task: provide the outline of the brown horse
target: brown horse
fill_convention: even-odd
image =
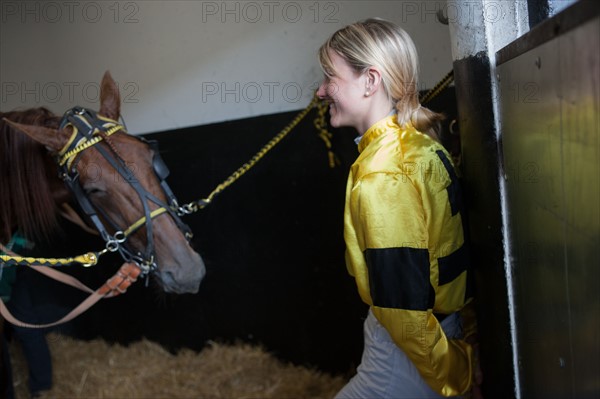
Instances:
[[[151,268],[164,291],[179,293],[196,292],[205,273],[205,268],[202,259],[188,244],[189,232],[173,210],[174,198],[164,180],[165,167],[156,148],[146,141],[126,133],[117,122],[120,116],[120,94],[108,71],[101,82],[101,105],[98,114],[85,109],[70,113],[71,118],[55,116],[44,108],[0,113],[0,186],[2,190],[0,197],[0,242],[6,243],[16,229],[31,239],[48,239],[56,227],[60,206],[74,194],[84,211],[105,240],[124,241],[117,250],[127,257]],[[94,135],[80,132],[97,122],[101,124]],[[56,174],[56,161],[61,155],[64,165],[60,171],[61,179]],[[137,223],[139,225],[124,238],[119,239],[117,232],[124,232]],[[96,143],[87,147],[73,141],[90,143],[92,138],[100,138]],[[106,126],[116,127],[114,134],[104,132]],[[87,113],[88,119],[71,117]]]
[[[53,236],[57,229],[62,204],[75,199],[80,205],[82,219],[95,228],[106,242],[107,250],[119,252],[127,262],[136,263],[145,274],[152,273],[165,292],[190,293],[197,292],[205,271],[203,260],[190,246],[191,231],[180,221],[176,200],[165,181],[167,172],[155,146],[140,138],[128,134],[118,122],[120,115],[120,97],[118,88],[107,71],[101,83],[100,110],[96,112],[80,108],[69,111],[61,118],[42,108],[0,113],[0,243],[6,244],[15,230],[33,241],[46,240]],[[60,165],[57,174],[57,159]]]

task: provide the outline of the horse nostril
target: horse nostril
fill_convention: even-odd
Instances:
[[[187,273],[182,273],[179,269],[171,270],[162,270],[158,273],[158,277],[163,287],[166,292],[185,293],[194,293],[198,292],[200,283],[206,273],[205,266],[195,268]]]
[[[161,271],[159,274],[161,282],[162,282],[165,287],[173,287],[175,284],[175,279],[173,273],[170,271]]]

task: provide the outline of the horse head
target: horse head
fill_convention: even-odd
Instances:
[[[196,293],[205,274],[205,267],[201,256],[190,247],[191,232],[180,220],[176,201],[165,180],[168,173],[155,145],[145,140],[128,134],[118,122],[120,115],[120,94],[117,86],[107,70],[102,80],[100,94],[100,110],[96,112],[81,108],[75,108],[67,112],[57,127],[52,127],[6,121],[9,125],[45,147],[59,163],[59,174],[78,202],[82,211],[107,243],[107,250],[120,252],[124,259],[135,263],[146,273],[153,272],[162,288],[167,292],[182,293]]]

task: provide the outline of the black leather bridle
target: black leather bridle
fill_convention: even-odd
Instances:
[[[82,107],[74,107],[66,112],[61,120],[60,129],[72,127],[73,133],[66,145],[58,154],[59,175],[70,189],[81,208],[97,229],[106,244],[105,252],[118,252],[126,262],[134,262],[140,269],[144,276],[157,269],[152,219],[164,213],[169,213],[188,241],[193,236],[189,227],[178,217],[185,213],[179,206],[173,193],[166,181],[169,171],[159,154],[156,141],[148,141],[140,137],[136,138],[151,146],[154,152],[153,163],[153,170],[167,199],[167,203],[162,201],[144,188],[137,179],[132,170],[111,145],[96,145],[103,140],[107,141],[112,134],[119,132],[127,133],[124,126],[113,120],[100,115],[93,111]],[[92,146],[101,154],[114,169],[137,193],[143,207],[143,216],[126,228],[119,227],[118,223],[111,219],[104,210],[94,205],[82,187],[77,166],[77,158],[79,154]],[[127,238],[141,227],[146,227],[146,249],[142,252],[134,250],[127,242]],[[151,211],[149,203],[153,203],[158,207]],[[110,225],[111,234],[105,224]]]

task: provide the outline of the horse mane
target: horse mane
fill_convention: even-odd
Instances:
[[[49,242],[53,234],[59,230],[58,206],[54,199],[52,182],[57,180],[56,166],[45,147],[21,132],[17,132],[5,122],[3,118],[22,124],[45,126],[50,128],[59,129],[60,118],[44,107],[39,107],[20,111],[0,112],[0,185],[2,192],[0,196],[0,242],[6,244],[16,229],[30,241],[44,240]]]

